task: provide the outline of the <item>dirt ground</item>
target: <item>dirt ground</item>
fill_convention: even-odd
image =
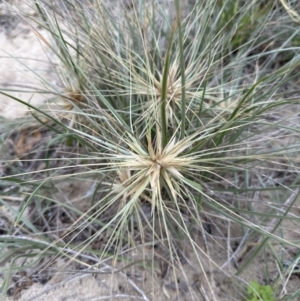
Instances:
[[[203,255],[204,269],[212,272],[207,280],[191,251],[186,250],[186,261],[183,265],[184,270],[181,283],[177,284],[172,283],[172,275],[168,275],[162,279],[158,273],[151,273],[145,270],[129,268],[123,271],[120,263],[114,266],[115,270],[122,269],[110,275],[113,263],[102,264],[97,268],[87,271],[81,269],[74,263],[69,263],[65,260],[57,260],[54,265],[55,274],[45,280],[41,279],[37,281],[30,279],[18,290],[13,292],[12,296],[8,296],[7,300],[17,299],[21,301],[44,300],[66,301],[119,300],[153,300],[157,301],[170,300],[215,300],[222,301],[237,300],[242,301],[241,296],[235,288],[234,281],[229,281],[225,275],[210,267]],[[37,89],[44,88],[42,83],[36,78],[40,76],[57,87],[62,86],[53,67],[55,60],[53,55],[41,41],[41,35],[47,40],[47,32],[40,28],[27,24],[9,10],[9,5],[0,1],[0,84],[2,89],[7,89],[7,93],[26,101],[35,106],[45,103],[47,99],[46,95],[34,93]],[[275,279],[279,272],[278,267],[270,254],[259,255],[256,260],[239,278],[245,285],[249,281],[257,279],[263,281],[264,269],[268,265],[269,272]],[[226,242],[218,240],[218,227],[213,227],[210,232],[211,238],[206,242],[202,241],[203,250],[209,245],[209,254],[217,266],[222,266],[228,258]],[[4,95],[0,95],[0,116],[12,120],[25,116],[31,110],[26,106],[16,102]],[[62,187],[62,191],[75,202],[85,197],[88,183],[76,183],[72,188]],[[282,228],[285,229],[284,239],[295,241],[300,241],[300,229],[291,221],[285,221]],[[296,275],[291,275],[282,280],[282,295],[294,291],[300,287],[300,278]],[[292,248],[288,250],[284,247],[277,246],[273,250],[279,254],[283,254],[286,260],[292,260],[297,251]],[[231,230],[230,234],[233,239],[241,236],[240,229],[231,225],[224,227]],[[231,262],[224,269],[228,275],[234,275],[237,267]],[[299,217],[300,209],[300,198],[296,203],[292,213]],[[35,11],[30,9],[21,1],[14,1],[34,16]],[[29,89],[25,92],[10,92],[11,88],[16,89],[17,87]],[[188,292],[187,285],[194,288],[194,295]],[[176,285],[182,294],[176,297]],[[2,291],[2,298],[6,297],[6,293]],[[72,189],[77,189],[76,194],[72,193]],[[201,245],[201,236],[198,241]],[[270,262],[266,263],[269,257]],[[32,76],[33,71],[36,76]],[[73,199],[75,194],[77,199]]]

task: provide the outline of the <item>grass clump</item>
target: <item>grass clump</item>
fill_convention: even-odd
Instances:
[[[274,254],[277,245],[297,247],[299,242],[287,240],[280,230],[284,220],[298,221],[298,216],[289,216],[300,192],[295,189],[299,183],[297,166],[299,129],[293,109],[286,117],[280,113],[287,108],[299,108],[298,99],[291,94],[285,96],[284,86],[290,82],[296,82],[300,63],[299,49],[288,47],[292,40],[281,41],[282,30],[273,24],[282,7],[272,2],[215,1],[173,2],[138,1],[129,9],[119,5],[122,17],[116,18],[117,9],[96,1],[73,1],[64,3],[34,1],[38,17],[31,17],[20,11],[26,21],[34,22],[46,30],[48,39],[41,35],[41,41],[54,52],[59,62],[55,67],[61,82],[58,86],[44,81],[45,89],[39,92],[49,96],[45,107],[35,107],[29,104],[32,114],[25,119],[28,128],[42,133],[43,142],[17,158],[22,164],[17,166],[12,158],[6,158],[7,172],[1,180],[7,189],[13,182],[19,193],[28,197],[14,209],[6,234],[1,239],[3,250],[9,249],[11,256],[3,255],[1,261],[11,276],[18,269],[15,265],[16,260],[34,258],[28,265],[35,266],[50,257],[63,257],[91,269],[98,269],[108,261],[111,265],[110,272],[119,272],[134,265],[138,271],[143,270],[139,265],[151,273],[153,279],[163,278],[163,291],[176,297],[186,294],[186,298],[220,300],[214,289],[216,273],[240,280],[240,275],[255,261],[261,250]],[[78,200],[66,192],[63,183],[71,185],[86,182],[83,195]],[[3,124],[2,141],[18,140],[17,134]],[[245,259],[243,249],[249,242],[258,245]],[[185,265],[191,266],[205,286],[193,280]],[[39,170],[33,169],[34,153],[39,153],[38,159],[43,164]],[[40,236],[41,242],[28,238],[29,233]],[[286,13],[284,24],[292,26],[292,21]],[[7,209],[11,204],[4,198],[2,203]],[[2,94],[9,97],[9,91],[2,89]],[[21,254],[17,251],[22,245],[26,247]],[[25,103],[22,99],[11,97],[14,101]],[[217,245],[220,254],[213,253]],[[167,268],[157,268],[158,262]],[[279,257],[274,255],[276,263],[280,262]],[[229,266],[234,266],[234,272],[230,272]],[[286,61],[286,54],[293,57]],[[235,229],[234,238],[230,233]]]

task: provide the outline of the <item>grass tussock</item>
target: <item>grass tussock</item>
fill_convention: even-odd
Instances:
[[[291,277],[284,264],[291,250],[299,247],[299,241],[287,236],[287,228],[300,220],[294,210],[299,200],[299,106],[298,91],[300,58],[299,53],[299,29],[296,25],[298,1],[250,1],[134,1],[126,6],[117,1],[115,6],[99,1],[38,1],[29,4],[38,13],[31,15],[19,9],[18,14],[34,31],[39,25],[41,42],[56,55],[55,62],[51,62],[60,81],[57,85],[44,81],[40,93],[47,95],[47,102],[39,108],[11,95],[4,87],[0,93],[30,107],[30,116],[1,124],[1,153],[5,153],[1,186],[1,209],[9,211],[0,241],[2,251],[0,261],[6,276],[2,286],[3,291],[10,288],[10,278],[26,268],[47,270],[59,256],[88,269],[98,269],[110,264],[110,272],[118,273],[133,267],[141,273],[150,273],[154,292],[156,281],[162,280],[161,292],[168,298],[186,298],[190,300],[231,300],[246,298],[245,283],[250,281],[244,273],[264,255],[265,277],[279,297],[297,301],[299,289],[292,291],[282,280]],[[25,148],[20,126],[33,136]],[[216,290],[223,282],[230,286],[232,292],[226,291],[222,297]],[[144,300],[152,299],[139,288],[139,297]],[[270,261],[276,266],[276,273],[268,271]],[[194,281],[196,274],[202,281]]]

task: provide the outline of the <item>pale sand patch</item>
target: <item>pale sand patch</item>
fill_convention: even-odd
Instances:
[[[41,40],[41,37],[47,41],[48,35],[46,31],[39,28],[31,24],[27,24],[14,15],[9,6],[2,5],[0,8],[0,18],[2,21],[0,28],[0,64],[1,68],[0,77],[0,87],[5,92],[34,106],[39,106],[47,101],[46,95],[36,93],[37,90],[47,90],[45,82],[55,87],[58,83],[53,64],[49,62],[54,60],[53,55]],[[8,97],[0,94],[0,116],[11,119],[22,117],[28,113],[29,109],[27,106]],[[11,89],[20,91],[10,91]]]

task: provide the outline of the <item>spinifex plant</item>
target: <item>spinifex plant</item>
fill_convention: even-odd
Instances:
[[[92,198],[83,211],[56,200],[54,194],[47,200],[53,205],[67,209],[71,224],[55,241],[34,247],[42,249],[40,256],[50,251],[82,262],[85,254],[92,252],[100,261],[109,256],[115,259],[126,258],[125,254],[131,250],[140,250],[144,263],[155,262],[159,253],[153,247],[158,245],[163,251],[160,255],[173,270],[173,276],[188,279],[182,264],[185,248],[190,248],[196,259],[195,271],[208,279],[207,273],[224,269],[234,258],[228,258],[221,264],[210,255],[204,221],[226,220],[264,237],[261,248],[271,239],[285,241],[274,233],[282,218],[288,214],[293,202],[282,211],[278,203],[279,221],[270,228],[263,226],[271,217],[276,217],[276,206],[261,216],[250,207],[253,186],[256,191],[274,189],[274,184],[267,184],[274,170],[282,170],[291,163],[296,147],[294,142],[279,147],[271,134],[280,128],[269,119],[275,108],[293,104],[293,100],[279,97],[277,90],[290,79],[300,63],[298,56],[278,69],[271,68],[272,61],[285,49],[274,49],[264,53],[264,44],[277,37],[275,32],[261,42],[261,35],[269,30],[275,6],[268,2],[262,8],[254,2],[241,5],[231,16],[224,17],[226,3],[220,5],[220,1],[197,1],[193,4],[186,4],[177,0],[175,4],[138,1],[129,11],[120,5],[124,16],[117,19],[112,15],[117,12],[97,1],[89,4],[75,0],[67,3],[63,10],[59,10],[54,2],[34,1],[40,17],[33,20],[48,30],[53,39],[46,45],[52,48],[63,65],[64,76],[79,85],[53,94],[55,99],[65,99],[72,106],[63,108],[68,114],[50,114],[36,107],[39,116],[43,115],[42,123],[56,133],[50,145],[59,144],[65,154],[66,166],[49,167],[54,158],[45,157],[48,166],[42,171],[44,177],[35,179],[22,172],[4,178],[35,187],[25,205],[16,215],[17,225],[22,219],[24,208],[32,203],[44,210],[37,200],[47,194],[47,189],[54,189],[62,179],[89,179],[95,183],[91,192]],[[236,39],[238,32],[231,28],[232,20],[241,21],[244,30],[248,13],[254,5],[261,19],[246,41],[238,42],[233,54],[228,47],[232,38]],[[298,130],[286,124],[282,129],[280,136],[293,138]],[[72,139],[74,146],[69,153],[63,150],[67,137]],[[210,300],[218,300],[209,282]],[[105,243],[99,250],[94,247],[104,237]],[[261,70],[259,61],[265,61],[267,66]],[[195,294],[193,286],[188,283],[188,289]],[[225,245],[212,238],[223,249]],[[73,173],[64,172],[68,167]],[[49,91],[55,90],[49,83]],[[222,28],[216,27],[220,20]],[[83,237],[78,243],[79,233]],[[78,118],[72,119],[72,112]]]

